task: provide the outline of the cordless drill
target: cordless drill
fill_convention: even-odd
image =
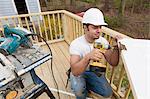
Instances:
[[[106,60],[102,58],[103,59],[101,59],[97,61],[95,61],[91,60],[90,63],[90,71],[94,72],[96,75],[100,76],[105,73],[106,69]],[[104,44],[103,44],[99,42],[94,42],[94,43],[93,47],[102,51],[103,53],[105,50]]]

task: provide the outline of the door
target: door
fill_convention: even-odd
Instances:
[[[25,0],[14,0],[16,7],[16,8],[18,12],[18,14],[28,14],[28,11]]]

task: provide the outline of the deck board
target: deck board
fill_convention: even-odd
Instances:
[[[69,86],[66,89],[65,87],[67,79],[66,71],[67,71],[70,66],[69,65],[69,54],[68,47],[69,47],[67,43],[63,41],[59,42],[51,44],[50,43],[50,47],[52,51],[53,57],[53,69],[54,75],[58,85],[59,89],[60,90],[66,92],[72,93],[72,92]],[[47,84],[49,88],[53,88],[56,89],[56,86],[52,77],[52,73],[50,69],[50,61],[49,61],[45,63],[37,68],[36,67],[36,72],[39,77]],[[66,95],[61,93],[60,94],[61,99],[75,99],[75,97]],[[42,95],[37,98],[39,99],[49,99],[49,98],[45,93],[43,94]],[[56,98],[57,99],[58,99],[58,97],[57,92],[52,91],[52,92]],[[48,51],[48,48],[45,46],[43,46],[43,49],[46,51]]]

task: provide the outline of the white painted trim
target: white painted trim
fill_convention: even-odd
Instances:
[[[40,14],[41,11],[41,7],[39,1],[40,0],[37,0],[38,7],[39,11]]]
[[[55,92],[59,92],[59,93],[71,96],[75,96],[74,97],[76,96],[72,93],[67,92],[62,90],[54,89],[56,88],[51,88],[49,87],[50,90]],[[85,98],[88,99],[93,99],[91,98]]]
[[[25,1],[27,8],[29,15],[31,13],[30,10],[29,3],[28,5],[28,0],[25,0]]]
[[[27,8],[29,15],[31,13],[30,8],[28,2],[28,0],[25,0],[25,1]],[[32,18],[30,16],[30,20],[32,23]]]
[[[37,3],[39,11],[38,13],[42,12],[41,11],[41,9],[40,5],[39,0],[37,0]],[[42,16],[40,16],[40,20],[42,20]]]
[[[72,96],[76,96],[72,93],[66,92],[67,91],[60,90],[53,88],[48,88],[52,91],[57,92],[67,95]]]
[[[18,15],[18,13],[14,0],[10,0],[12,1],[12,4],[14,8],[16,15]]]

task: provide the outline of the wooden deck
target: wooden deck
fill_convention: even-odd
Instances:
[[[75,99],[75,97],[73,96],[66,95],[66,92],[68,93],[72,93],[70,87],[70,83],[66,89],[65,87],[67,79],[66,71],[68,70],[69,66],[69,54],[68,47],[69,47],[67,43],[64,41],[60,41],[62,42],[58,42],[56,43],[50,44],[50,47],[52,51],[53,57],[53,69],[54,75],[58,85],[60,92],[60,99]],[[56,91],[55,92],[56,86],[53,79],[52,74],[50,67],[51,67],[50,61],[49,61],[45,63],[37,68],[36,67],[36,72],[39,76],[48,86],[49,87],[56,98],[57,99],[58,99],[58,95]],[[38,99],[49,99],[47,95],[45,93],[41,95]],[[48,51],[48,47],[47,49],[45,45],[43,49]],[[64,93],[65,93],[65,94],[61,94]]]

